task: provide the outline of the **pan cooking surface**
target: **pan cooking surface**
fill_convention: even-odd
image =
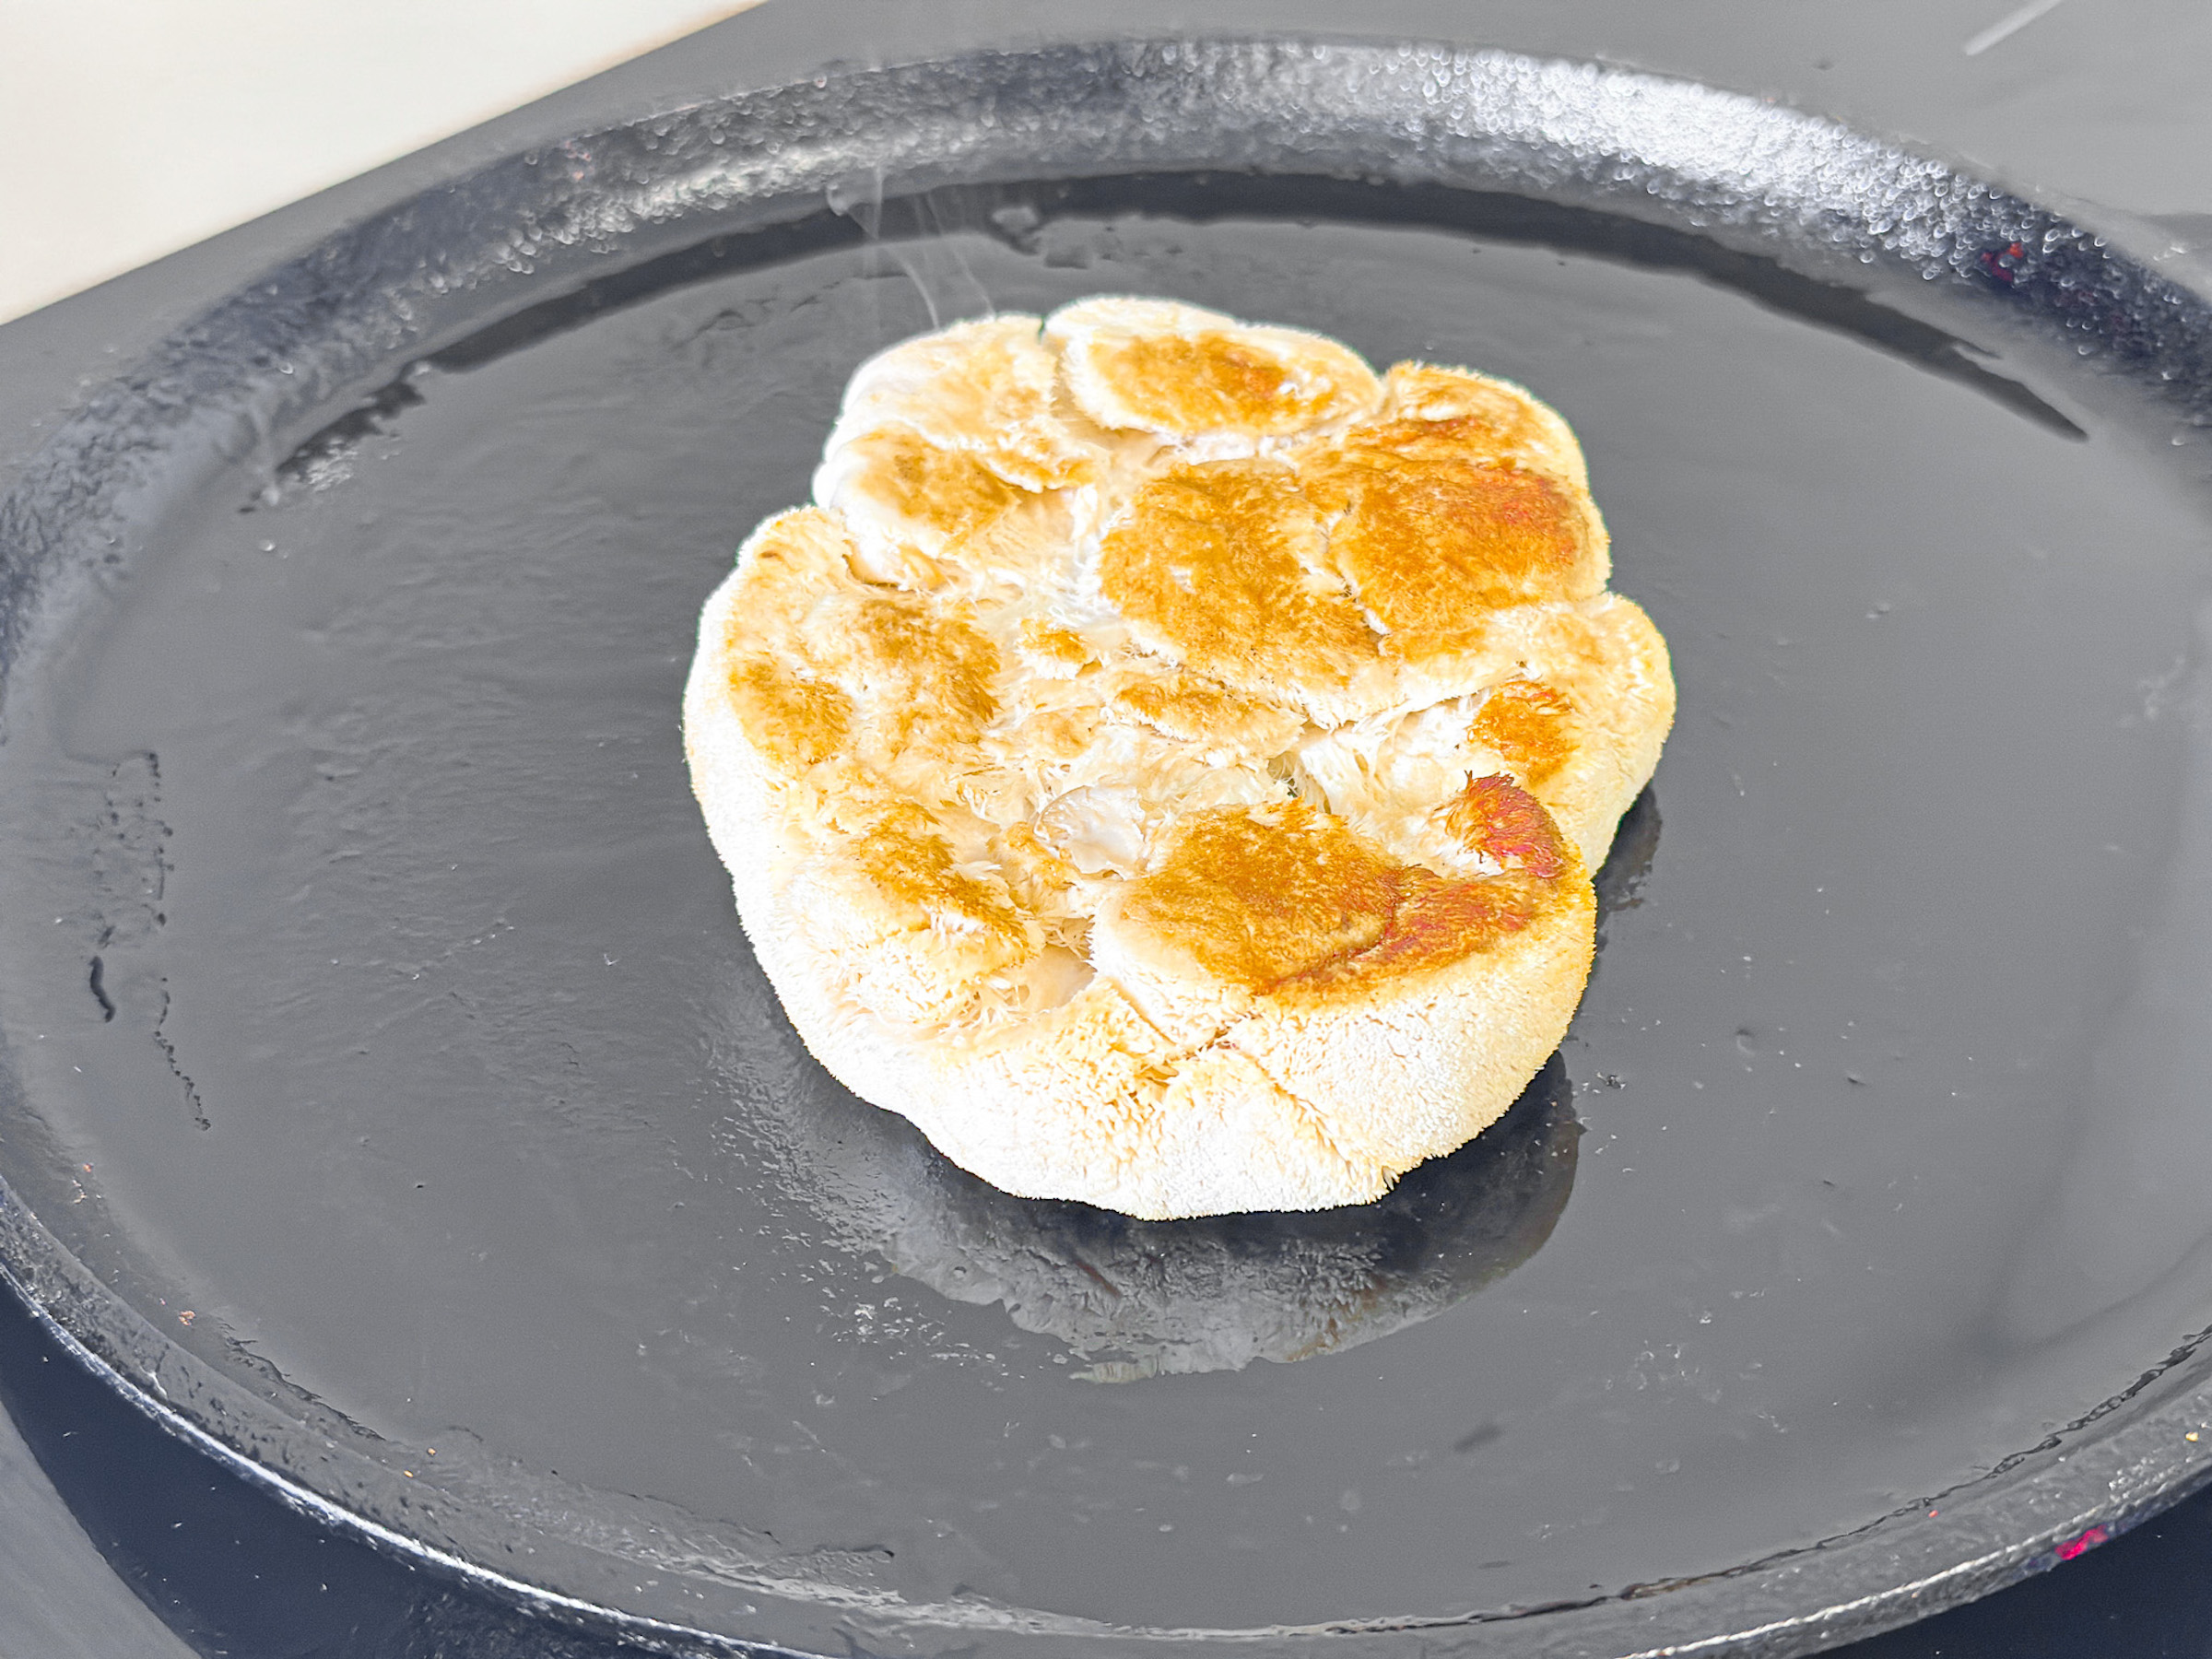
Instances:
[[[171,1344],[421,1491],[420,1510],[371,1517],[488,1568],[586,1601],[829,1649],[932,1606],[971,1643],[1121,1624],[1197,1633],[1371,1620],[1377,1629],[1593,1601],[1747,1567],[1924,1512],[2124,1394],[2212,1322],[2200,1182],[2212,785],[2205,774],[2206,510],[2166,417],[1975,305],[1816,282],[1603,215],[1359,186],[1141,176],[860,203],[663,257],[619,290],[536,304],[326,399],[303,445],[254,437],[144,503],[112,565],[18,655],[0,757],[0,1026],[15,1077],[4,1173],[44,1227]],[[1682,715],[1606,875],[1598,968],[1565,1048],[1507,1122],[1368,1212],[1153,1225],[993,1194],[835,1084],[804,1052],[751,959],[688,793],[676,715],[697,608],[759,517],[801,500],[843,382],[862,358],[933,323],[1108,292],[1156,293],[1522,381],[1575,426],[1615,541],[1615,586],[1649,608],[1674,649]]]

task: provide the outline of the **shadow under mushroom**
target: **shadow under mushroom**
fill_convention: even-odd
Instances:
[[[876,1248],[900,1272],[959,1301],[1002,1303],[1018,1327],[1056,1336],[1088,1365],[1078,1376],[1121,1382],[1158,1374],[1240,1369],[1259,1359],[1288,1362],[1356,1346],[1434,1316],[1517,1266],[1547,1241],[1572,1186],[1580,1129],[1564,1065],[1556,1055],[1504,1119],[1457,1152],[1418,1167],[1377,1203],[1316,1212],[1242,1214],[1150,1222],[1076,1203],[1015,1199],[959,1170],[916,1139]]]
[[[793,1177],[850,1245],[879,1254],[899,1272],[959,1302],[1003,1305],[1017,1327],[1058,1338],[1087,1365],[1075,1374],[1098,1382],[1241,1368],[1259,1359],[1287,1363],[1361,1345],[1435,1316],[1519,1266],[1547,1241],[1572,1188],[1581,1131],[1564,1061],[1556,1053],[1506,1114],[1464,1147],[1411,1170],[1387,1195],[1373,1203],[1312,1213],[1252,1213],[1149,1222],[1079,1203],[1019,1198],[998,1190],[944,1159],[907,1121],[857,1100],[799,1053],[779,1087],[754,1096]],[[1597,878],[1601,913],[1635,906],[1658,839],[1659,813],[1648,789],[1625,816],[1614,852]],[[779,1018],[767,1023],[798,1052],[797,1036]]]

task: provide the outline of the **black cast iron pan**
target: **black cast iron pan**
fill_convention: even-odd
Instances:
[[[2212,875],[2205,754],[2204,305],[2075,227],[1975,181],[1817,120],[1680,83],[1500,53],[1278,39],[1070,47],[846,76],[688,111],[519,157],[361,225],[245,289],[89,403],[2,504],[6,744],[0,750],[0,1032],[7,1065],[0,1252],[54,1327],[143,1406],[305,1508],[513,1597],[676,1648],[996,1653],[1807,1652],[1977,1594],[2147,1515],[2196,1480],[2212,1300],[2198,1063]],[[1165,293],[1513,377],[1560,406],[1585,440],[1618,571],[1674,644],[1684,716],[1610,869],[1600,967],[1567,1046],[1505,1124],[1370,1211],[1151,1228],[990,1193],[832,1085],[795,1042],[747,955],[687,795],[674,716],[693,614],[751,523],[800,497],[841,384],[861,357],[935,320],[1113,290]]]

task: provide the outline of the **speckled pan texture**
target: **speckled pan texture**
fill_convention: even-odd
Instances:
[[[335,1523],[562,1616],[685,1650],[1069,1656],[1210,1651],[1359,1655],[1807,1653],[1950,1604],[2084,1548],[2192,1488],[2212,1449],[2206,996],[2212,971],[2205,304],[2080,229],[1944,166],[1772,104],[1618,71],[1417,46],[1244,40],[1059,49],[864,72],[668,114],[507,161],[340,235],[247,288],[88,399],[1,505],[0,1253],[59,1329],[146,1410]],[[992,1192],[811,1061],[747,950],[688,794],[676,716],[694,621],[745,527],[802,498],[846,379],[875,350],[935,325],[1104,293],[1154,294],[1332,335],[1370,359],[1477,363],[1556,406],[1582,440],[1622,578],[1669,641],[1684,713],[1599,877],[1596,969],[1561,1052],[1494,1128],[1365,1208],[1152,1223]]]

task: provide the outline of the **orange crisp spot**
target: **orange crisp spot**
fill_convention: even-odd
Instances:
[[[1556,774],[1573,750],[1570,725],[1574,706],[1563,693],[1536,680],[1510,680],[1493,689],[1478,709],[1470,727],[1473,737],[1505,759],[1524,787],[1535,788]]]
[[[1421,867],[1407,865],[1392,873],[1394,903],[1382,936],[1365,951],[1317,964],[1275,987],[1278,994],[1293,991],[1327,995],[1333,993],[1355,994],[1372,983],[1447,966],[1490,948],[1531,924],[1545,909],[1547,882],[1529,871],[1476,879],[1447,879]]]
[[[859,492],[888,501],[901,518],[951,544],[985,529],[1030,497],[1028,493],[998,477],[974,453],[938,447],[910,429],[891,428],[856,439],[849,449],[860,465],[853,482]]]
[[[1484,611],[1504,606],[1581,596],[1580,588],[1593,587],[1588,532],[1580,509],[1559,487],[1538,475],[1451,459],[1402,459],[1374,452],[1345,455],[1310,469],[1317,495],[1342,500],[1344,514],[1330,539],[1336,564],[1390,633],[1390,649],[1411,661],[1465,645],[1480,636]]]
[[[1123,901],[1127,917],[1183,951],[1210,975],[1258,994],[1355,995],[1378,980],[1450,965],[1525,928],[1543,910],[1549,881],[1560,872],[1527,867],[1507,876],[1454,880],[1401,863],[1336,818],[1299,801],[1271,810],[1231,806],[1189,815],[1160,869],[1132,883]]]
[[[778,770],[793,776],[833,756],[849,734],[853,712],[851,700],[835,685],[794,676],[765,656],[753,655],[739,659],[730,671],[729,688],[733,708],[748,742]]]
[[[1181,435],[1228,428],[1271,436],[1298,431],[1331,413],[1344,394],[1329,378],[1297,374],[1279,354],[1265,347],[1216,330],[1191,335],[1140,335],[1100,347],[1092,359],[1093,371],[1142,427]]]
[[[1342,582],[1323,570],[1324,540],[1317,514],[1288,467],[1265,460],[1244,460],[1175,466],[1143,489],[1103,540],[1100,561],[1100,585],[1127,618],[1154,634],[1193,667],[1235,685],[1343,684],[1360,662],[1374,657],[1372,638]]]
[[[1470,850],[1518,866],[1530,874],[1548,879],[1561,876],[1571,865],[1568,845],[1543,803],[1507,777],[1500,774],[1471,779],[1465,790],[1438,811],[1444,828]]]

